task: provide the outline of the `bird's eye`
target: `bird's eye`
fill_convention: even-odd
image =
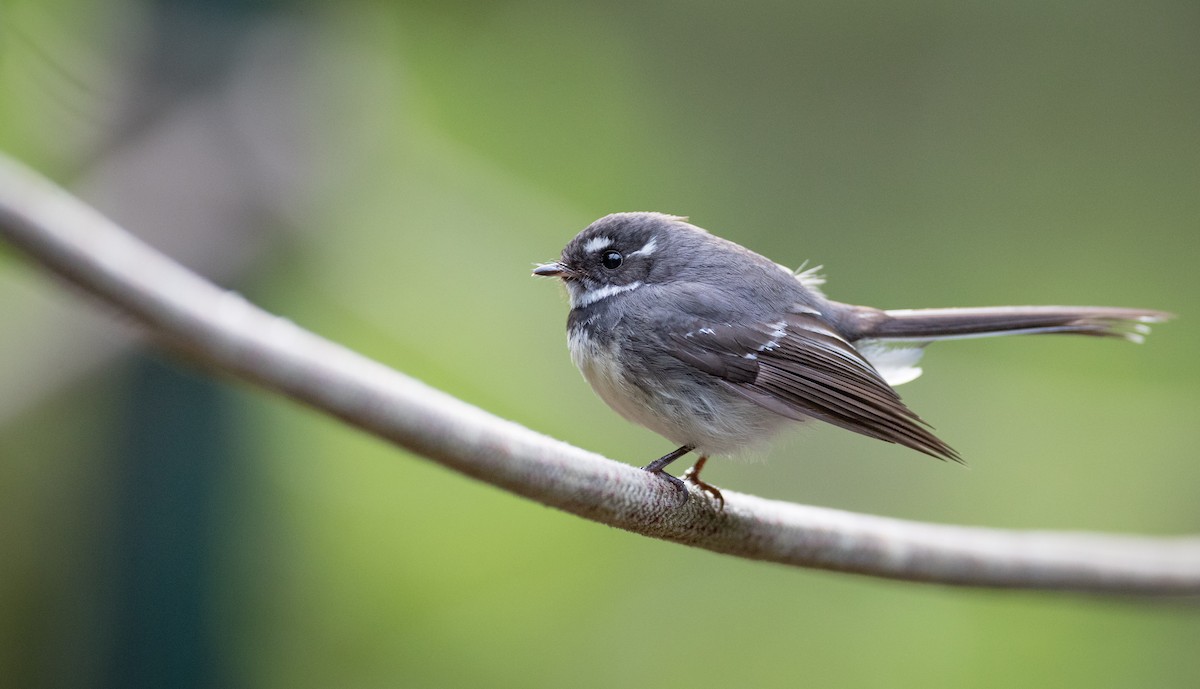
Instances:
[[[623,261],[623,257],[621,253],[616,251],[606,251],[602,258],[602,265],[609,270],[614,270],[620,266]]]

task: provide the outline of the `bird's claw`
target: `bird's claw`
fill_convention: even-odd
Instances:
[[[681,505],[686,503],[690,493],[685,482],[679,478],[667,473],[661,469],[655,470],[648,468],[643,468],[649,473],[660,477],[668,481],[674,488],[678,490],[682,497]]]
[[[721,491],[715,486],[703,481],[699,477],[699,470],[695,465],[683,473],[682,480],[697,486],[700,490],[713,498],[718,504],[718,511],[724,511],[725,502]]]

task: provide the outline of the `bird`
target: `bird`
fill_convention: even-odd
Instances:
[[[1077,306],[1015,306],[886,310],[834,301],[825,295],[819,266],[794,270],[688,222],[688,218],[655,212],[622,212],[603,216],[579,232],[563,249],[559,260],[534,265],[533,276],[561,279],[568,295],[567,341],[571,359],[598,396],[619,415],[671,441],[677,448],[642,468],[670,482],[687,499],[690,482],[725,508],[721,490],[699,479],[708,457],[737,455],[768,442],[789,425],[814,419],[944,460],[962,462],[960,455],[902,401],[894,387],[917,378],[923,371],[917,365],[927,345],[934,341],[1016,334],[1073,334],[1143,341],[1152,324],[1168,320],[1174,314],[1148,309]],[[664,471],[676,460],[693,451],[699,459],[679,478]]]

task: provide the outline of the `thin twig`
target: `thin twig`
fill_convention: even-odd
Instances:
[[[720,513],[698,492],[681,507],[672,486],[639,470],[568,445],[478,409],[257,308],[238,295],[218,288],[153,250],[70,195],[15,162],[0,158],[0,234],[50,271],[133,317],[159,342],[211,368],[277,391],[462,473],[567,512],[644,535],[747,558],[898,579],[970,586],[1158,594],[1200,594],[1200,537],[1154,538],[1081,533],[1012,531],[928,524],[785,503],[725,491],[726,509]]]

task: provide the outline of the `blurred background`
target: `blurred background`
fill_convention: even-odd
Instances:
[[[1200,532],[1200,372],[1195,349],[1200,330],[1200,5],[1190,1],[1017,3],[867,2],[310,2],[279,0],[3,0],[0,15],[0,149],[40,169],[176,259],[275,312],[499,415],[638,466],[673,448],[623,421],[591,394],[566,355],[562,289],[528,275],[594,218],[619,209],[672,212],[787,264],[825,264],[831,298],[887,308],[1038,303],[1151,307],[1179,313],[1144,344],[1048,337],[935,344],[925,357],[926,374],[901,393],[970,464],[965,469],[829,427],[804,428],[753,461],[717,461],[704,475],[719,486],[778,499],[943,523],[1170,535]],[[1120,600],[906,584],[743,561],[631,535],[553,511],[459,476],[285,401],[203,373],[152,349],[124,322],[0,247],[0,685],[7,687],[796,687],[1195,686],[1200,676],[1200,610],[1194,600]]]

